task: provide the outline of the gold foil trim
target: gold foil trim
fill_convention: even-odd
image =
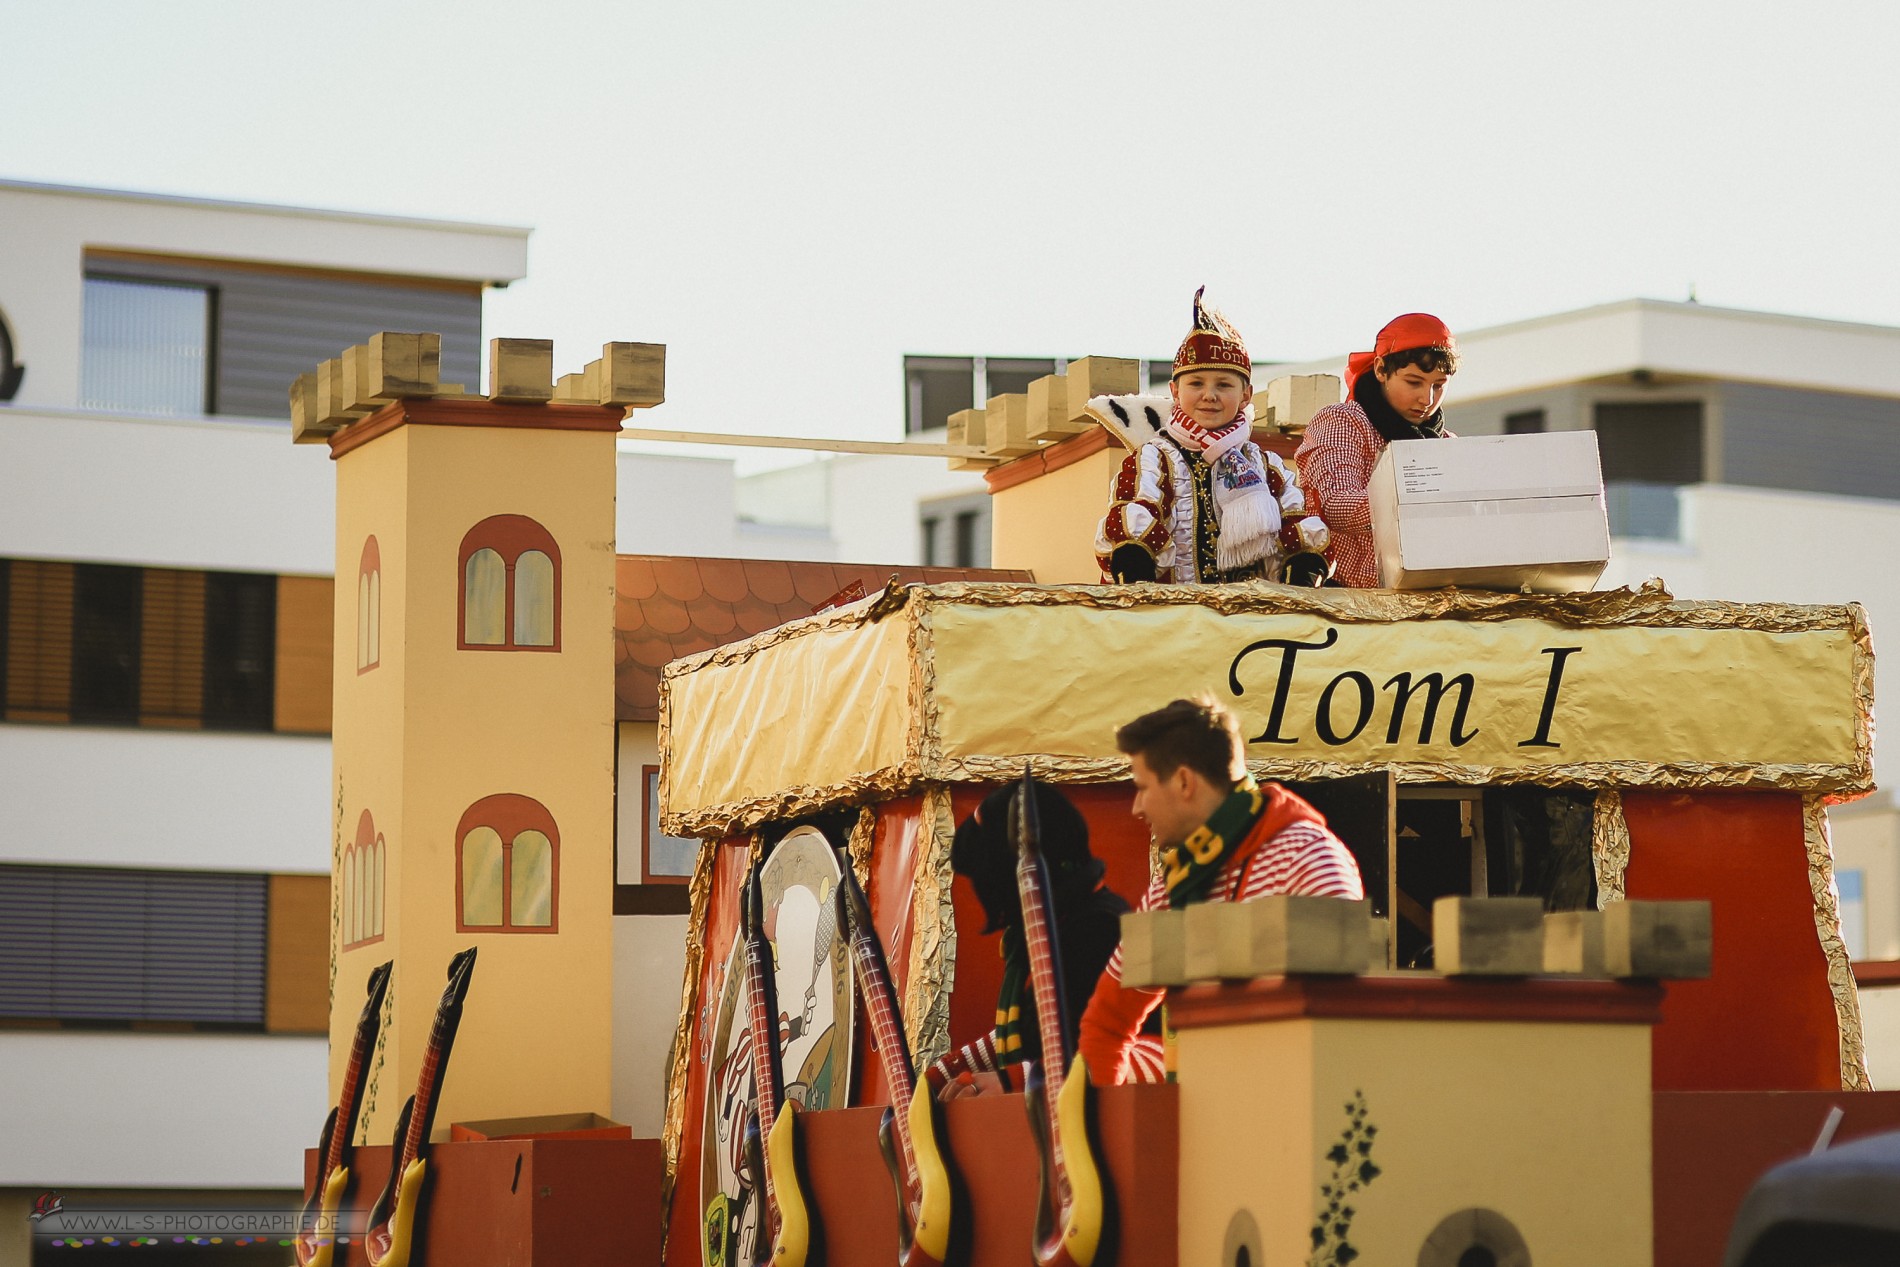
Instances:
[[[912,894],[911,942],[903,1008],[913,1065],[920,1070],[949,1051],[949,998],[954,984],[957,937],[952,902],[953,869],[951,855],[955,829],[949,788],[934,785],[924,792],[920,827],[922,831],[915,866]]]
[[[849,862],[854,876],[862,890],[868,892],[870,881],[870,867],[874,845],[877,816],[875,808],[869,804],[860,807],[858,817],[847,842]]]
[[[1866,1064],[1857,988],[1840,930],[1838,892],[1834,876],[1832,850],[1823,799],[1816,796],[1804,797],[1803,815],[1809,877],[1813,897],[1815,925],[1827,964],[1827,974],[1837,1016],[1842,1089],[1856,1091],[1873,1089]]]
[[[1592,852],[1598,891],[1598,909],[1625,898],[1625,876],[1630,855],[1631,844],[1622,804],[1621,792],[1613,787],[1597,791],[1593,808],[1592,831]]]
[[[1853,674],[1854,709],[1857,721],[1856,742],[1856,765],[1863,774],[1864,785],[1847,789],[1846,795],[1831,795],[1829,799],[1836,802],[1851,800],[1872,790],[1872,752],[1874,736],[1874,656],[1870,627],[1863,607],[1856,603],[1847,606],[1848,625],[1854,641]]]
[[[666,1061],[666,1102],[662,1136],[664,1163],[662,1195],[662,1255],[677,1178],[686,1107],[686,1089],[693,1024],[698,1010],[705,949],[703,934],[708,916],[718,841],[702,841],[689,887],[689,919],[680,1011]]]
[[[929,783],[1004,781],[1019,776],[1026,759],[1042,777],[1055,782],[1114,782],[1128,777],[1122,759],[1039,753],[945,759],[937,697],[932,611],[937,605],[1079,607],[1101,610],[1199,605],[1225,614],[1303,612],[1346,623],[1446,619],[1485,622],[1534,619],[1562,626],[1649,626],[1792,633],[1845,629],[1853,642],[1852,681],[1855,759],[1852,763],[1772,764],[1606,761],[1515,768],[1435,762],[1250,761],[1257,776],[1308,781],[1392,770],[1401,784],[1448,782],[1466,785],[1564,784],[1598,790],[1636,786],[1688,789],[1744,787],[1825,793],[1831,801],[1852,799],[1871,789],[1873,657],[1869,627],[1860,605],[1797,605],[1673,599],[1657,579],[1636,588],[1560,595],[1526,595],[1463,590],[1397,591],[1298,588],[1259,581],[1220,585],[1045,586],[994,582],[958,582],[906,588],[895,611],[872,613],[870,604],[858,604],[790,622],[756,637],[673,661],[662,672],[660,721],[662,806],[671,805],[669,738],[672,723],[668,683],[676,676],[750,659],[787,640],[830,628],[862,625],[892,613],[909,622],[911,728],[903,761],[826,784],[801,784],[763,795],[662,814],[662,826],[672,834],[711,838],[754,829],[762,824],[915,793]]]
[[[1336,779],[1392,770],[1399,784],[1451,783],[1467,786],[1564,785],[1596,790],[1636,787],[1695,789],[1746,787],[1808,792],[1817,787],[1853,787],[1862,772],[1842,765],[1729,765],[1705,763],[1588,762],[1515,769],[1436,762],[1276,762],[1255,760],[1247,764],[1256,777],[1295,781]],[[1099,783],[1123,781],[1129,776],[1126,760],[1038,753],[946,759],[923,768],[909,764],[870,771],[830,785],[801,785],[765,796],[708,806],[662,820],[669,833],[694,838],[715,838],[752,830],[765,823],[805,817],[841,806],[859,805],[912,794],[928,783],[1000,783],[1020,776],[1026,762],[1038,778],[1057,783]]]

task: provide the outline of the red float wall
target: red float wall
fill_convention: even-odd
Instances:
[[[1631,899],[1708,899],[1713,905],[1712,977],[1702,981],[1670,982],[1652,1049],[1655,1091],[1836,1090],[1840,1087],[1837,1020],[1813,913],[1800,794],[1746,791],[1631,791],[1622,796],[1631,842],[1625,889]]]

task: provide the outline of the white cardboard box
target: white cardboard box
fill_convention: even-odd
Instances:
[[[1396,441],[1388,445],[1375,466],[1368,489],[1374,538],[1382,584],[1388,588],[1419,589],[1449,586],[1556,593],[1590,589],[1609,561],[1610,548],[1596,433],[1582,430],[1520,435]]]

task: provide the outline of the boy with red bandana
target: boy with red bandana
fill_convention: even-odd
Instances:
[[[1302,486],[1317,497],[1318,513],[1331,531],[1328,552],[1338,582],[1350,587],[1371,588],[1380,585],[1367,491],[1370,474],[1381,453],[1392,440],[1446,438],[1441,405],[1447,381],[1459,366],[1453,335],[1441,320],[1428,314],[1414,313],[1397,317],[1379,332],[1372,351],[1352,354],[1347,364],[1350,399],[1318,411],[1310,421],[1296,454]]]
[[[1110,508],[1099,526],[1094,545],[1105,581],[1217,582],[1257,578],[1280,580],[1283,476],[1270,468],[1252,437],[1245,409],[1252,398],[1251,361],[1240,335],[1220,314],[1202,306],[1203,289],[1194,298],[1193,327],[1177,351],[1170,388],[1172,413],[1158,437],[1132,450],[1117,473]]]

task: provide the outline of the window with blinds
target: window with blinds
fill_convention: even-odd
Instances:
[[[5,720],[269,731],[275,723],[279,578],[273,575],[0,559],[0,664]]]
[[[262,1027],[265,1019],[268,906],[268,876],[97,868],[0,864],[0,1018],[94,1022],[160,1022]]]
[[[209,287],[90,275],[84,280],[83,301],[80,404],[83,409],[179,417],[204,416],[211,408],[213,293]]]

